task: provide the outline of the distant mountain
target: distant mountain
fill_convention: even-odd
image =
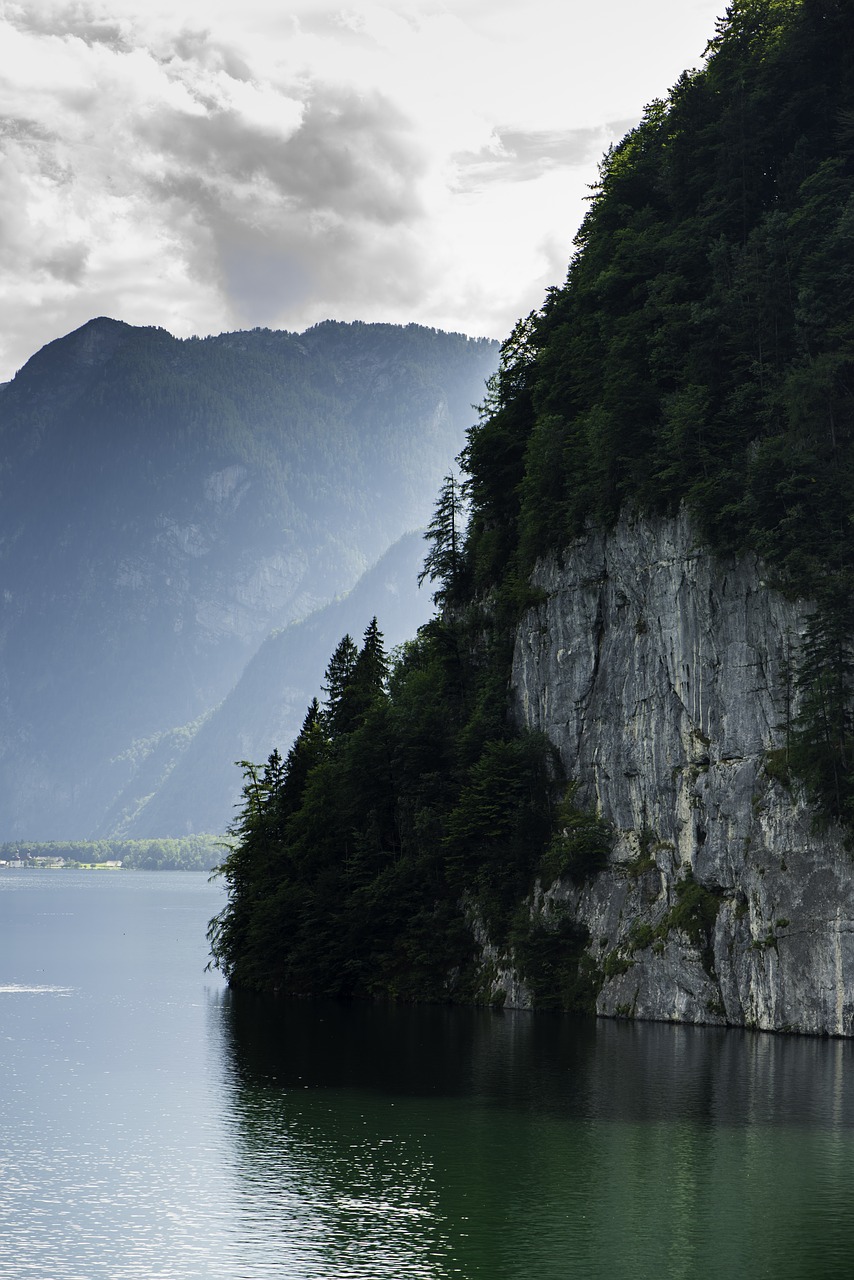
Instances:
[[[422,534],[406,534],[345,596],[266,639],[222,704],[193,732],[170,733],[154,744],[148,760],[102,821],[98,834],[126,834],[134,839],[168,831],[179,835],[203,832],[223,832],[233,817],[241,793],[242,775],[234,763],[241,758],[262,763],[276,746],[284,757],[298,732],[311,699],[320,695],[324,672],[337,642],[348,632],[359,645],[366,626],[376,614],[388,649],[410,638],[432,613],[430,591],[418,588],[417,577],[426,552]]]
[[[264,638],[349,590],[401,535],[428,522],[439,482],[459,450],[497,359],[497,344],[415,326],[324,323],[300,334],[262,330],[180,341],[158,328],[137,328],[102,317],[40,350],[0,392],[0,838],[74,838],[104,831],[110,820],[166,773],[212,708],[221,703]]]

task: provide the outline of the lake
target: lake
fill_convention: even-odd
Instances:
[[[279,1280],[446,1280],[548,1280],[559,1277],[824,1277],[847,1272],[854,1247],[854,1045],[839,1042],[649,1024],[582,1022],[550,1015],[238,998],[205,970],[205,923],[223,902],[221,889],[195,873],[6,870],[0,878],[0,1275],[11,1280]]]

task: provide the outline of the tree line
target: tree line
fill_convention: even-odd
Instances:
[[[26,862],[39,858],[61,858],[67,863],[95,864],[110,861],[121,861],[124,867],[136,869],[183,870],[209,871],[220,861],[223,849],[222,836],[201,834],[187,837],[125,840],[106,839],[93,841],[53,841],[49,842],[11,841],[0,843],[0,861],[22,860]]]
[[[544,942],[521,902],[550,859],[566,869],[605,858],[610,839],[606,827],[574,810],[555,752],[541,735],[516,733],[506,721],[500,636],[492,615],[476,609],[436,618],[389,659],[376,619],[369,624],[359,647],[345,635],[329,659],[322,694],[309,705],[301,731],[284,759],[276,750],[262,767],[244,760],[243,806],[232,830],[233,848],[219,868],[228,888],[228,903],[209,928],[213,961],[234,985],[265,991],[466,1001],[487,996],[475,938],[480,926],[496,944],[515,946],[525,974],[534,985],[547,969],[551,979],[540,981],[544,1001],[577,1008],[589,1001],[590,984],[577,968],[583,937],[563,926]],[[566,828],[554,835],[558,818]]]

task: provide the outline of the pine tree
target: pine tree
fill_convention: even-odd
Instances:
[[[384,639],[375,616],[365,630],[362,649],[358,653],[351,676],[343,692],[339,703],[336,726],[339,732],[351,733],[362,725],[371,707],[384,695],[388,677],[388,664],[384,647]]]
[[[300,731],[287,755],[284,766],[285,776],[281,791],[280,807],[286,815],[295,812],[301,804],[307,780],[311,771],[326,755],[328,742],[324,730],[323,717],[318,700],[314,698],[308,708]]]
[[[325,695],[322,714],[332,738],[343,731],[342,702],[345,696],[345,692],[353,676],[358,656],[358,652],[350,635],[346,634],[338,644],[326,669],[322,690]]]
[[[463,517],[463,510],[461,486],[451,472],[443,480],[433,518],[424,536],[432,545],[425,559],[424,566],[418,578],[419,587],[427,579],[431,582],[439,581],[441,585],[432,598],[439,604],[453,597],[459,582],[461,563],[461,543],[460,528]]]
[[[354,672],[354,678],[366,694],[372,696],[384,691],[388,677],[388,662],[384,646],[384,637],[378,626],[377,619],[375,615],[364,632],[363,645],[356,662]]]

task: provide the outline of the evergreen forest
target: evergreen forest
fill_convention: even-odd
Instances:
[[[358,643],[346,636],[332,656],[322,692],[288,754],[244,766],[244,803],[222,871],[230,898],[210,929],[213,959],[233,984],[263,990],[470,1000],[482,996],[474,958],[485,935],[500,952],[512,946],[518,970],[541,1007],[588,1008],[601,976],[579,961],[584,943],[568,920],[544,932],[527,905],[537,882],[590,877],[609,855],[608,827],[581,806],[546,740],[517,732],[507,718],[507,686],[514,627],[533,597],[528,581],[538,557],[562,554],[590,525],[612,526],[621,511],[668,515],[687,507],[699,537],[716,554],[761,556],[772,585],[803,604],[808,623],[790,675],[797,692],[775,768],[811,801],[817,822],[854,826],[854,27],[847,0],[734,0],[716,27],[702,69],[686,72],[603,159],[563,286],[550,289],[540,310],[519,321],[506,343],[459,461],[462,475],[446,477],[434,512],[423,576],[435,591],[436,617],[389,658],[375,622]]]

